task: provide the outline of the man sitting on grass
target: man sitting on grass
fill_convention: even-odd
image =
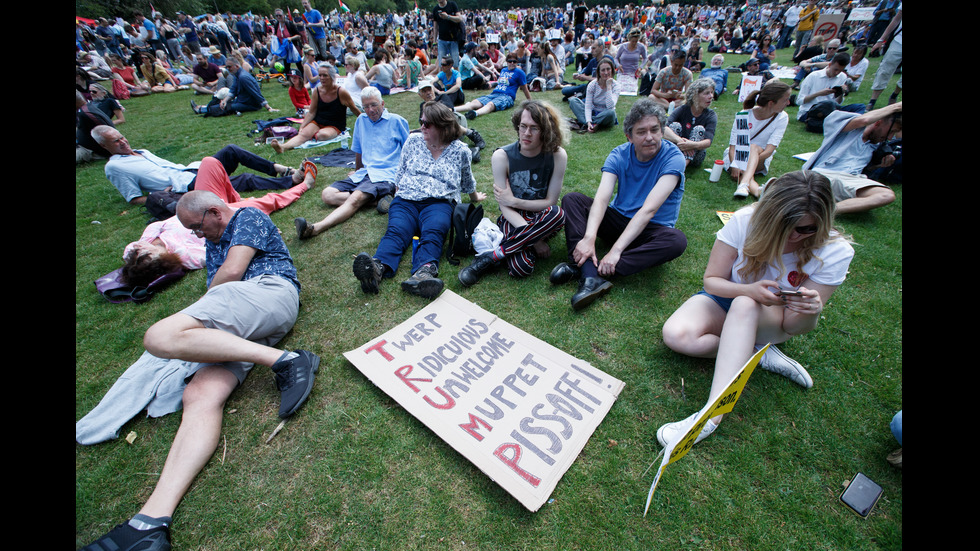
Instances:
[[[104,125],[94,128],[91,133],[94,139],[112,155],[104,168],[107,177],[129,204],[140,205],[146,202],[145,192],[160,191],[171,189],[179,194],[193,189],[197,175],[197,169],[165,160],[144,149],[133,150],[127,139],[115,128]],[[286,189],[304,182],[304,171],[292,169],[283,165],[273,163],[236,145],[228,145],[213,155],[224,167],[229,176],[241,165],[272,176],[268,178],[249,173],[231,176],[232,187],[239,192],[261,190]]]
[[[395,181],[402,148],[409,135],[408,123],[404,118],[387,110],[380,91],[371,85],[363,89],[361,93],[363,112],[355,121],[351,149],[355,154],[355,170],[345,179],[333,183],[321,193],[324,204],[336,207],[329,215],[319,222],[311,225],[302,216],[295,219],[296,232],[300,240],[309,239],[349,219],[365,205],[377,203],[378,212],[387,213],[387,206],[395,192]]]
[[[607,279],[613,275],[626,276],[667,262],[681,255],[686,248],[687,240],[683,232],[675,228],[684,189],[685,159],[677,146],[663,138],[666,116],[663,109],[651,99],[644,98],[634,103],[624,121],[624,130],[628,142],[613,149],[602,168],[602,177],[594,199],[577,192],[567,193],[561,201],[566,217],[565,231],[569,260],[555,267],[550,278],[552,284],[566,283],[575,279],[579,280],[579,290],[571,297],[571,305],[576,311],[584,308],[609,291],[612,285]],[[595,243],[599,238],[613,245],[600,260]]]
[[[213,455],[220,437],[224,404],[235,388],[242,383],[255,363],[271,366],[281,395],[279,416],[284,419],[294,414],[310,395],[320,358],[305,349],[287,353],[272,347],[290,331],[298,316],[300,286],[292,259],[275,225],[268,216],[255,208],[233,208],[209,191],[192,191],[182,197],[177,207],[177,216],[182,225],[206,239],[207,292],[197,302],[149,327],[143,340],[146,351],[160,358],[173,358],[201,364],[183,391],[183,417],[154,490],[137,515],[83,549],[86,551],[118,549],[170,550],[169,527],[173,513],[199,472]]]

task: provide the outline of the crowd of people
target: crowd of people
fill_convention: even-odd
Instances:
[[[295,217],[296,238],[306,240],[329,231],[369,206],[389,217],[375,251],[356,254],[351,271],[364,294],[379,294],[384,280],[396,277],[403,255],[411,248],[411,267],[400,288],[407,293],[432,300],[446,288],[438,268],[456,204],[484,202],[470,168],[487,144],[471,124],[479,117],[507,109],[514,135],[492,153],[493,196],[499,209],[497,239],[457,273],[460,284],[468,288],[502,265],[515,278],[532,276],[538,259],[550,257],[549,240],[564,231],[567,255],[548,275],[551,285],[578,284],[569,304],[578,312],[609,293],[614,281],[669,262],[685,253],[687,238],[677,225],[688,172],[702,164],[718,130],[713,104],[729,88],[724,53],[751,54],[742,69],[749,76],[770,74],[742,102],[722,158],[738,198],[759,198],[738,211],[717,235],[705,268],[703,288],[677,309],[663,326],[664,343],[679,354],[716,359],[710,402],[755,351],[770,344],[759,366],[808,388],[814,383],[804,366],[774,346],[814,329],[833,291],[843,282],[855,250],[835,224],[835,216],[887,206],[895,192],[869,175],[900,163],[901,79],[886,107],[874,104],[901,63],[902,2],[880,1],[873,19],[825,43],[812,32],[821,10],[814,1],[720,7],[588,7],[461,11],[451,0],[437,0],[430,10],[399,14],[322,13],[303,0],[304,12],[277,10],[269,15],[142,16],[77,25],[76,161],[105,159],[105,176],[129,204],[144,204],[151,193],[176,193],[175,217],[152,226],[123,253],[127,277],[139,285],[173,269],[207,269],[207,292],[197,303],[149,328],[144,354],[132,368],[163,374],[172,359],[195,365],[182,386],[183,419],[157,487],[140,512],[88,548],[169,549],[169,526],[174,510],[217,444],[223,404],[255,363],[270,366],[282,395],[280,417],[294,415],[311,391],[320,358],[308,350],[284,351],[273,348],[297,320],[300,285],[287,245],[268,215],[290,204],[316,183],[316,165],[287,168],[231,144],[190,167],[159,158],[145,149],[133,149],[117,127],[127,122],[123,102],[131,96],[182,91],[209,99],[190,102],[193,114],[215,117],[273,108],[262,95],[256,74],[274,72],[285,75],[290,99],[303,119],[296,136],[269,144],[276,153],[343,134],[351,115],[355,171],[322,190],[322,202],[335,209],[318,223]],[[594,195],[562,191],[571,132],[592,133],[620,125],[627,140],[606,155]],[[800,171],[769,177],[769,166],[790,121],[785,109],[796,103],[800,124],[818,124],[824,141]],[[116,406],[119,389],[76,426],[76,441],[90,444],[108,439],[136,412]],[[385,106],[385,98],[398,88],[415,90],[420,97],[418,129]],[[844,98],[862,85],[869,55],[883,54],[869,104],[845,104]],[[776,52],[794,44],[798,62],[793,85],[772,76]],[[694,417],[661,426],[656,437],[664,447],[684,436]],[[616,108],[624,83],[617,75],[629,75],[639,97],[624,114]],[[573,117],[531,93],[559,89]],[[238,191],[279,189],[287,191],[243,200]],[[716,430],[720,417],[705,424],[698,441]],[[233,174],[242,165],[267,175]]]

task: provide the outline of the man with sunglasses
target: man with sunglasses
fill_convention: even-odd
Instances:
[[[860,114],[837,110],[824,119],[824,141],[816,153],[803,165],[803,169],[819,172],[830,180],[836,201],[837,214],[843,214],[866,211],[889,204],[895,200],[895,193],[882,183],[872,180],[862,173],[874,163],[877,167],[886,167],[894,163],[895,157],[886,151],[881,152],[881,145],[902,132],[902,101],[884,108]],[[877,150],[881,160],[872,162]]]
[[[531,95],[527,85],[527,77],[523,70],[517,66],[517,57],[513,54],[508,54],[506,58],[506,66],[500,73],[495,87],[490,94],[476,99],[456,107],[456,112],[465,114],[467,119],[472,120],[478,116],[510,108],[514,105],[518,88],[523,92],[527,100],[531,100]]]

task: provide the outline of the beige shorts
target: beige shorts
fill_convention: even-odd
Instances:
[[[817,170],[817,172],[827,177],[831,184],[833,193],[836,201],[840,201],[856,197],[859,190],[869,187],[888,187],[883,184],[868,178],[864,174],[854,175],[843,172],[827,170]]]

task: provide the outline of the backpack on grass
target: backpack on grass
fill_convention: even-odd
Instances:
[[[452,266],[460,263],[459,256],[467,256],[475,253],[472,242],[472,237],[475,230],[484,217],[484,210],[482,206],[471,203],[457,203],[452,214],[451,225],[447,241],[446,259]]]

